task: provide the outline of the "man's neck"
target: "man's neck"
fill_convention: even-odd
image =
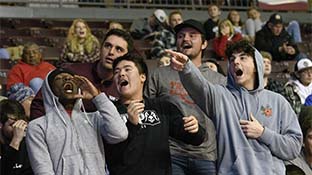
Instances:
[[[217,22],[219,20],[219,16],[215,16],[217,17],[212,17],[211,20],[215,22]]]
[[[100,79],[105,81],[108,80],[112,79],[113,75],[113,71],[110,69],[109,69],[102,67],[100,61],[97,65],[96,70],[97,75]]]
[[[264,87],[266,87],[268,83],[268,76],[264,76],[263,81],[264,79]]]
[[[197,56],[196,58],[192,59],[191,60],[196,67],[200,67],[202,63],[201,55]]]
[[[312,155],[307,155],[309,154],[305,153],[305,159],[307,163],[308,163],[311,168],[312,165]]]

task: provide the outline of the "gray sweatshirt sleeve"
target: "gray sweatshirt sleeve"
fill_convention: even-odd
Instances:
[[[190,61],[188,61],[183,71],[179,72],[179,74],[182,84],[196,104],[210,117],[216,116],[214,114],[215,101],[215,97],[217,92],[215,90],[215,85],[206,80],[197,67]]]
[[[267,145],[270,149],[273,155],[280,158],[281,159],[286,160],[290,160],[296,158],[299,154],[301,149],[302,141],[303,138],[299,123],[296,115],[287,102],[286,101],[284,106],[282,110],[280,110],[280,114],[282,119],[281,124],[280,133],[277,132],[265,127],[264,131],[262,135],[259,139],[259,141],[260,141]]]
[[[159,69],[155,69],[149,76],[149,78],[144,90],[144,96],[150,98],[154,98],[158,96],[157,92],[157,89],[161,88],[159,86],[159,81],[158,83],[159,77]]]
[[[35,122],[30,122],[30,123],[27,129],[26,141],[28,154],[30,163],[32,168],[35,175],[53,175],[55,174],[53,168],[53,166],[48,148],[48,147],[45,141],[45,137],[46,137],[42,126]]]
[[[101,117],[98,121],[99,121],[100,129],[102,135],[107,142],[111,144],[115,144],[123,141],[127,139],[128,135],[128,130],[125,124],[122,120],[119,113],[114,105],[107,97],[104,93],[101,93],[93,99],[93,102],[97,108],[99,112]]]

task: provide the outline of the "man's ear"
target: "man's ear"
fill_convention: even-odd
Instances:
[[[146,75],[144,74],[140,74],[140,78],[142,83],[144,83],[146,80]]]
[[[208,45],[208,41],[206,39],[202,44],[201,48],[202,50],[206,49]]]

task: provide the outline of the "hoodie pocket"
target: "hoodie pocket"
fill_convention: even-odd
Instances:
[[[255,151],[250,148],[246,147],[244,148],[240,148],[235,151],[237,151],[237,155],[236,159],[233,164],[228,173],[229,174],[250,175],[272,175],[273,173],[272,165],[273,165],[272,155],[268,152],[260,151]]]

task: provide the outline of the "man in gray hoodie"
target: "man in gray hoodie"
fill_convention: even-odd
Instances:
[[[45,116],[33,120],[28,126],[26,140],[29,157],[33,170],[35,174],[54,174],[59,175],[63,174],[70,175],[105,175],[105,163],[104,148],[102,138],[103,137],[107,143],[115,144],[127,139],[128,131],[117,110],[113,103],[109,100],[105,93],[101,93],[86,77],[75,75],[67,69],[57,69],[49,73],[43,84],[42,90],[44,105],[46,113]],[[92,100],[98,110],[91,113],[85,113],[81,98],[84,99]]]
[[[293,159],[298,156],[301,148],[303,136],[296,116],[289,103],[280,94],[264,89],[263,76],[263,60],[261,54],[253,47],[248,42],[243,40],[233,44],[227,48],[226,54],[229,61],[227,86],[215,85],[206,80],[186,55],[176,52],[168,51],[172,57],[171,62],[172,68],[179,71],[179,75],[182,83],[185,88],[195,102],[213,121],[216,127],[217,134],[218,150],[217,170],[219,175],[281,175],[285,174],[285,168],[283,160]]]

